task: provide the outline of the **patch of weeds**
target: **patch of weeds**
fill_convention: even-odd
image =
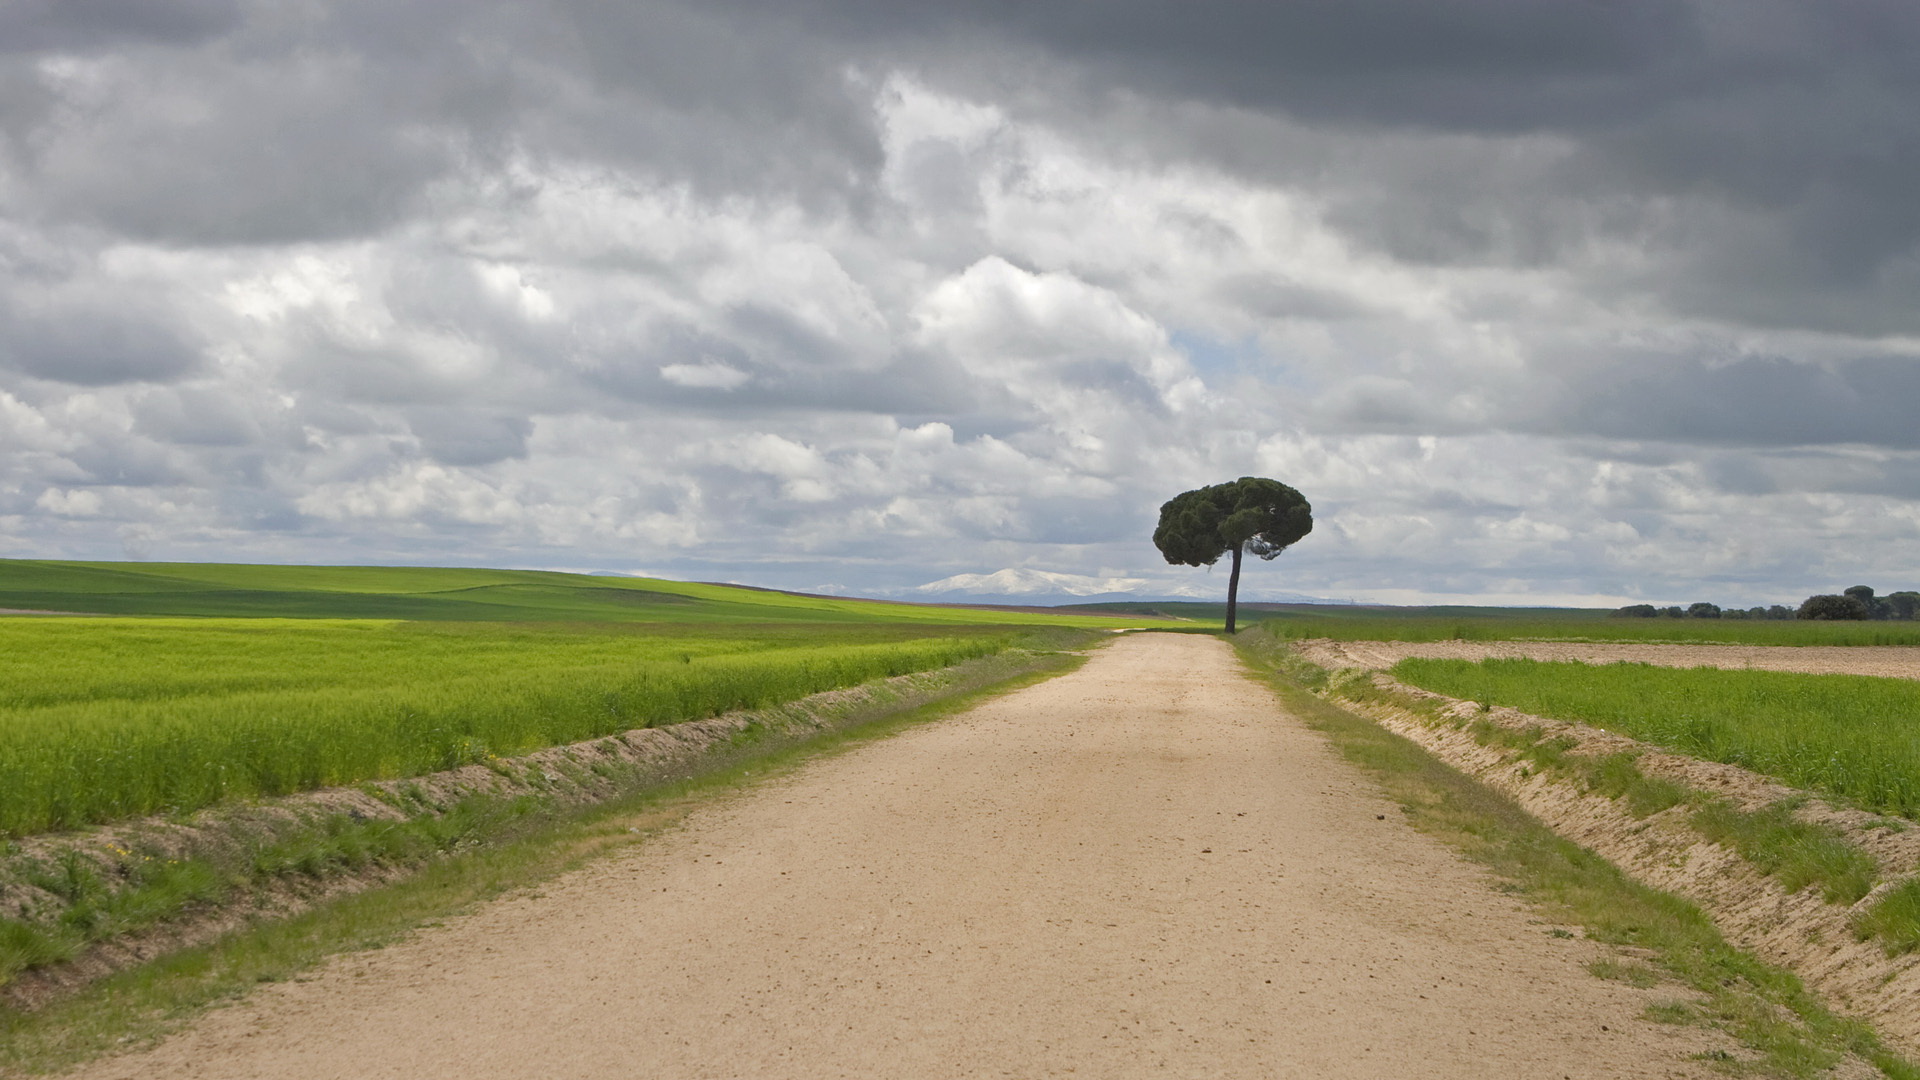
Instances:
[[[1727,1032],[1753,1051],[1755,1060],[1734,1063],[1749,1075],[1810,1079],[1849,1056],[1864,1060],[1896,1080],[1920,1079],[1920,1070],[1887,1049],[1867,1023],[1834,1015],[1791,974],[1730,945],[1697,905],[1638,883],[1605,859],[1555,834],[1509,799],[1454,770],[1417,745],[1364,718],[1335,707],[1258,662],[1258,652],[1248,651],[1287,710],[1323,734],[1344,757],[1372,775],[1386,794],[1403,805],[1410,824],[1446,842],[1523,889],[1549,918],[1583,927],[1589,940],[1634,949],[1655,971],[1698,995],[1698,1001],[1652,1005],[1647,1016],[1666,1022],[1704,1024]]]
[[[1596,977],[1610,981],[1620,982],[1641,989],[1653,988],[1662,981],[1659,973],[1647,965],[1613,959],[1604,959],[1590,962],[1586,969]]]
[[[751,721],[728,738],[728,747],[735,749],[742,749],[756,745],[775,733],[769,725],[759,721]]]
[[[395,801],[395,805],[409,811],[431,810],[435,808],[433,800],[420,784],[412,781],[395,786],[392,791]]]
[[[1724,800],[1710,800],[1694,810],[1692,826],[1709,840],[1733,849],[1792,893],[1817,884],[1826,903],[1853,904],[1870,892],[1878,875],[1878,860],[1847,840],[1834,827],[1795,819],[1793,813],[1804,801],[1803,797],[1783,800],[1758,811],[1743,811]]]
[[[1639,768],[1637,754],[1626,751],[1596,756],[1573,753],[1579,740],[1565,735],[1548,736],[1540,724],[1517,729],[1479,718],[1467,724],[1466,729],[1480,744],[1505,749],[1530,763],[1525,773],[1552,772],[1576,777],[1587,791],[1623,803],[1631,815],[1642,819],[1697,798],[1695,792],[1680,783],[1648,775]]]
[[[1856,919],[1854,930],[1861,939],[1879,938],[1891,956],[1920,949],[1920,878],[1910,878],[1887,891],[1866,911]]]
[[[1466,724],[1466,730],[1482,745],[1505,749],[1529,763],[1524,773],[1549,772],[1575,776],[1587,791],[1623,803],[1634,817],[1643,818],[1689,801],[1694,794],[1682,784],[1647,775],[1638,767],[1636,754],[1625,752],[1596,756],[1576,754],[1578,740],[1566,735],[1547,735],[1540,724],[1517,729],[1479,718]]]
[[[206,863],[115,847],[98,858],[71,849],[52,865],[26,866],[21,879],[65,901],[47,918],[0,918],[0,986],[21,972],[72,959],[90,943],[148,927],[189,906],[225,897],[231,886],[229,875]]]
[[[1644,1018],[1655,1023],[1681,1026],[1699,1023],[1705,1018],[1703,1011],[1693,1003],[1679,1000],[1670,1000],[1648,1004],[1642,1014]],[[1718,1056],[1716,1060],[1733,1060],[1732,1055],[1722,1050],[1709,1052]]]
[[[1568,755],[1579,743],[1569,736],[1547,736],[1539,724],[1517,729],[1478,719],[1466,724],[1466,731],[1481,745],[1507,750],[1527,761],[1537,771],[1565,772],[1569,769]]]
[[[1623,803],[1635,817],[1644,818],[1689,801],[1695,794],[1684,785],[1665,779],[1646,775],[1638,766],[1636,754],[1626,752],[1581,759],[1579,770],[1588,790]]]
[[[1319,692],[1327,690],[1331,674],[1327,669],[1306,660],[1289,648],[1283,647],[1274,650],[1271,661],[1290,678],[1310,691]]]
[[[374,864],[399,865],[417,862],[509,832],[521,819],[554,811],[548,800],[527,796],[508,797],[473,795],[453,803],[444,814],[404,820],[369,820],[349,814],[329,815],[298,834],[259,845],[246,855],[245,871],[253,880],[264,881],[295,876],[323,878],[339,872],[358,870]]]
[[[1277,623],[1267,622],[1258,627],[1258,632],[1240,634],[1231,640],[1235,648],[1243,654],[1255,657],[1262,664],[1310,692],[1321,693],[1327,690],[1332,674],[1328,669],[1307,660],[1294,650],[1282,634]]]
[[[1408,693],[1401,690],[1380,686],[1374,682],[1374,672],[1350,668],[1338,670],[1327,678],[1324,693],[1330,697],[1357,704],[1380,705],[1400,709],[1435,723],[1459,724],[1446,711],[1447,702],[1442,699]]]
[[[0,918],[0,984],[20,971],[66,961],[74,957],[85,942],[79,935],[60,928],[49,928],[9,918]]]

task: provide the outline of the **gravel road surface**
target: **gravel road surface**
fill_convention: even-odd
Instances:
[[[1639,1020],[1648,1001],[1675,996],[1672,988],[1639,991],[1586,973],[1600,947],[1560,936],[1444,847],[1406,826],[1398,809],[1242,672],[1226,644],[1204,636],[1142,633],[1114,641],[1079,671],[713,800],[668,832],[525,895],[502,900],[383,951],[343,957],[304,981],[268,986],[149,1050],[94,1064],[83,1077],[314,1078],[1083,1077],[1515,1078],[1712,1076],[1688,1055],[1721,1045],[1711,1033]]]

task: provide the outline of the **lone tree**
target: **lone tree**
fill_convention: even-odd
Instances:
[[[1228,634],[1235,631],[1238,586],[1243,554],[1246,550],[1268,561],[1312,531],[1311,505],[1296,489],[1271,479],[1244,476],[1238,480],[1184,492],[1163,504],[1153,541],[1168,563],[1211,567],[1223,554],[1232,553],[1225,627]]]

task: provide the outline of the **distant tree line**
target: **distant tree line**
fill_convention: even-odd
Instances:
[[[1700,602],[1684,607],[1678,605],[1659,607],[1649,604],[1637,604],[1621,607],[1612,613],[1615,618],[1669,618],[1855,620],[1914,620],[1920,612],[1920,591],[1898,591],[1879,597],[1871,586],[1857,585],[1846,589],[1840,594],[1822,594],[1809,597],[1797,609],[1779,605],[1724,609],[1712,603]]]

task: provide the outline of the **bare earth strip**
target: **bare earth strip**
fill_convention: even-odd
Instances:
[[[1615,642],[1518,641],[1348,642],[1315,639],[1298,643],[1300,652],[1314,663],[1328,667],[1390,668],[1401,659],[1414,657],[1478,661],[1493,658],[1522,658],[1546,661],[1574,661],[1593,664],[1633,662],[1673,667],[1745,668],[1817,674],[1851,674],[1920,679],[1920,646],[1773,646]]]
[[[1717,1037],[1639,1020],[1651,994],[1587,975],[1598,946],[1557,938],[1474,868],[1408,826],[1371,785],[1243,675],[1225,644],[1207,637],[1151,634],[1119,639],[1078,672],[805,768],[697,811],[676,831],[385,951],[343,958],[305,982],[268,987],[152,1050],[91,1066],[84,1077],[921,1077],[1640,1077],[1716,1075],[1686,1060]]]

